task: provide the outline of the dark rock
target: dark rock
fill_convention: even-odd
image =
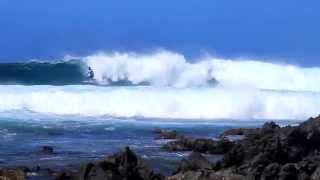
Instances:
[[[278,125],[274,122],[268,122],[264,124],[260,130],[262,134],[272,133],[277,130],[280,129],[280,126]]]
[[[61,172],[56,175],[54,179],[57,180],[78,180],[77,175],[75,173],[68,171],[63,171],[65,172]]]
[[[204,170],[208,170],[212,169],[212,166],[210,162],[204,157],[199,153],[197,152],[192,152],[188,157],[183,159],[180,163],[178,167],[175,172],[182,172],[191,171]]]
[[[43,146],[42,148],[42,152],[48,154],[53,154],[54,152],[54,148],[51,146]]]
[[[173,130],[169,130],[155,129],[154,131],[155,135],[156,133],[157,135],[156,139],[177,139],[179,136],[177,132],[178,131]]]
[[[41,149],[35,152],[34,153],[34,154],[39,155],[50,155],[54,154],[54,148],[51,146],[42,146]]]
[[[236,128],[234,129],[230,129],[224,132],[219,136],[222,138],[224,138],[230,136],[237,136],[235,135],[242,136],[246,136],[255,132],[256,130],[257,129],[241,128]]]
[[[214,171],[187,171],[185,172],[176,174],[172,176],[167,177],[167,180],[224,180],[222,176],[216,175]]]
[[[277,163],[272,163],[267,166],[265,168],[262,174],[261,180],[270,180],[277,179],[279,170],[280,170],[280,165]]]
[[[155,173],[145,165],[144,161],[140,157],[136,156],[128,147],[124,151],[113,155],[106,158],[105,160],[101,161],[96,164],[88,164],[81,170],[80,175],[80,179],[87,180],[93,180],[108,179],[113,180],[124,179],[147,180],[160,180],[164,178],[162,175]]]
[[[246,134],[246,138],[235,142],[233,146],[226,153],[222,161],[215,164],[214,169],[218,171],[232,167],[237,168],[237,173],[246,176],[247,179],[277,179],[281,180],[290,179],[308,179],[311,177],[318,177],[318,172],[320,175],[320,152],[320,117],[312,118],[298,126],[294,127],[289,126],[281,128],[273,122],[265,123],[261,128],[255,129]],[[241,130],[230,130],[227,134],[245,134]]]
[[[95,165],[92,163],[87,163],[89,164],[85,164],[84,167],[83,165],[80,171],[79,178],[79,180],[84,180],[88,178],[89,174],[89,173],[91,170]]]
[[[229,172],[217,172],[210,170],[200,170],[198,171],[191,171],[181,172],[171,176],[167,177],[167,180],[246,180],[246,178],[244,176],[236,174]]]
[[[313,180],[319,180],[320,178],[320,167],[318,167],[312,174],[310,179]]]
[[[182,137],[184,138],[181,138],[176,141],[168,142],[165,146],[164,144],[164,148],[170,151],[194,151],[203,153],[216,154],[223,154],[229,151],[233,145],[233,142],[231,142],[225,139],[215,141],[211,139],[197,139]]]
[[[298,174],[297,170],[295,166],[295,164],[286,164],[280,169],[279,176],[279,180],[297,180]]]

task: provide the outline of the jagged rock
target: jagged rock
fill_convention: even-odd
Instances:
[[[297,177],[298,173],[298,172],[294,164],[289,164],[289,163],[282,166],[281,170],[280,168],[279,176],[279,180],[296,180],[298,176]]]
[[[188,157],[183,159],[180,163],[178,167],[175,172],[184,172],[189,171],[206,170],[211,170],[212,168],[212,166],[210,162],[204,157],[199,153],[197,152],[192,152]]]
[[[277,179],[279,170],[280,170],[280,165],[277,163],[272,163],[267,166],[265,168],[262,174],[261,180],[270,180]]]
[[[250,133],[246,134],[246,138],[235,142],[231,149],[226,153],[222,161],[213,166],[215,170],[223,170],[231,167],[235,167],[238,173],[246,176],[247,179],[265,179],[263,180],[276,179],[282,180],[291,179],[310,179],[310,177],[318,177],[320,162],[320,117],[312,118],[298,126],[294,127],[287,126],[282,128],[273,122],[265,123],[261,128],[252,130]]]
[[[220,135],[220,138],[224,138],[230,136],[237,136],[235,135],[242,136],[246,136],[255,132],[256,130],[257,129],[241,128],[233,128],[235,129],[230,129],[224,132]]]
[[[223,177],[216,175],[214,171],[187,171],[185,172],[176,174],[172,176],[167,177],[167,180],[224,180]]]

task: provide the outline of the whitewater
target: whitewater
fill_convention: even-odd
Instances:
[[[99,53],[84,57],[66,57],[64,61],[52,63],[36,62],[32,65],[25,63],[7,74],[2,73],[3,79],[11,82],[1,83],[0,77],[0,112],[30,112],[44,114],[51,114],[64,116],[73,115],[88,117],[139,117],[144,118],[206,120],[228,119],[235,120],[267,120],[271,119],[278,120],[304,120],[311,116],[315,116],[319,113],[320,99],[320,71],[319,67],[306,68],[282,63],[274,63],[258,60],[216,58],[208,55],[192,61],[186,59],[182,54],[166,51],[160,51],[147,54],[125,53]],[[43,79],[32,84],[24,84],[26,77],[36,77],[40,75],[35,73],[35,66]],[[93,79],[87,78],[89,66],[95,75]],[[70,82],[57,85],[52,83],[59,80]],[[26,75],[17,77],[13,72],[22,72]],[[43,63],[47,69],[42,71]],[[72,76],[72,80],[68,75],[68,70]],[[12,83],[16,77],[18,83]],[[55,77],[48,73],[56,73]]]

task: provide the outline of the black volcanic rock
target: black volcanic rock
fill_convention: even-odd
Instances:
[[[248,179],[283,179],[281,180],[290,179],[308,179],[312,176],[316,177],[318,172],[316,171],[320,166],[320,117],[316,118],[312,118],[296,127],[290,127],[290,126],[281,128],[273,122],[267,123],[260,128],[252,131],[248,134],[247,133],[245,139],[237,141],[231,149],[225,155],[222,161],[215,165],[215,169],[219,171],[220,170],[231,168],[231,167],[236,168],[236,172],[243,175]]]
[[[244,139],[232,143],[226,148],[221,148],[222,141],[215,141],[208,139],[203,139],[181,138],[176,141],[170,142],[164,147],[170,150],[192,150],[205,153],[225,153],[223,159],[215,164],[210,168],[207,166],[200,166],[201,162],[208,163],[197,154],[192,154],[194,160],[183,160],[176,172],[167,179],[200,179],[198,180],[221,179],[272,180],[306,180],[315,179],[320,180],[320,117],[316,118],[311,118],[300,125],[295,127],[288,126],[280,128],[275,122],[265,123],[261,128],[249,129],[237,129],[229,130],[220,136],[223,137],[230,135],[245,135]]]

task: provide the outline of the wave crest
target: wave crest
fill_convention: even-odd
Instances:
[[[101,84],[109,84],[120,81],[126,81],[134,85],[145,84],[156,86],[190,87],[197,86],[209,86],[217,82],[221,85],[226,86],[242,86],[262,89],[279,90],[302,91],[320,91],[320,85],[315,82],[320,82],[320,68],[316,67],[312,68],[304,68],[292,65],[271,63],[254,60],[239,60],[221,59],[208,56],[204,58],[200,58],[193,63],[188,62],[183,55],[167,51],[163,51],[151,54],[144,55],[125,53],[115,53],[111,54],[99,53],[95,55],[84,57],[85,62],[93,69],[96,81]]]

